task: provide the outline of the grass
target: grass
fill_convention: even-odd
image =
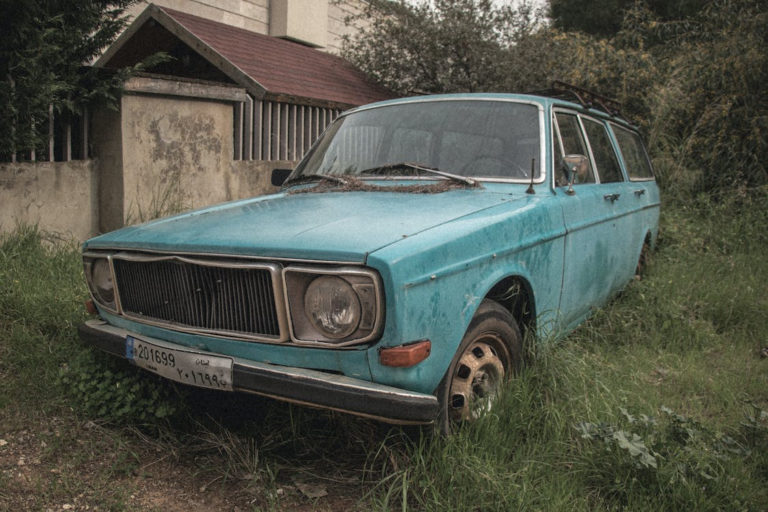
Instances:
[[[0,438],[11,441],[0,449],[0,499],[24,508],[43,509],[79,495],[81,504],[116,510],[163,510],[163,502],[134,499],[180,486],[197,499],[229,496],[223,507],[259,510],[319,509],[432,510],[764,510],[768,503],[768,361],[758,354],[768,343],[768,258],[768,199],[755,196],[716,203],[700,199],[691,207],[669,197],[662,217],[662,236],[643,277],[561,343],[541,342],[534,351],[533,362],[508,388],[495,412],[448,439],[433,437],[428,429],[406,429],[248,396],[189,391],[93,355],[76,341],[75,327],[84,317],[81,305],[85,292],[76,247],[46,244],[34,229],[23,229],[5,238],[0,246],[0,399]],[[39,460],[40,473],[22,485],[8,467],[10,449]],[[323,498],[306,492],[306,483],[329,493]],[[62,436],[80,438],[84,443],[61,442]],[[33,499],[24,485],[37,486]]]

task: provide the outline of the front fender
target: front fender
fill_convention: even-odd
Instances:
[[[530,284],[543,325],[550,325],[557,312],[561,287],[564,244],[564,231],[561,211],[536,208],[524,215],[501,211],[487,213],[440,226],[370,255],[368,265],[379,270],[386,290],[386,324],[381,341],[369,350],[369,364],[373,381],[426,393],[436,388],[448,367],[476,310],[493,286],[508,276],[520,276]],[[426,360],[410,368],[394,368],[381,365],[378,352],[383,347],[394,346],[428,338],[432,343],[432,352]]]

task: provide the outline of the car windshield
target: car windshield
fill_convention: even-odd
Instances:
[[[341,117],[332,124],[294,172],[292,179],[299,179],[303,176],[314,175],[379,177],[383,175],[392,176],[441,176],[436,173],[417,172],[420,166],[443,174],[477,178],[491,178],[530,181],[533,168],[538,180],[540,171],[540,136],[538,108],[532,104],[489,100],[442,100],[389,105],[358,111]]]

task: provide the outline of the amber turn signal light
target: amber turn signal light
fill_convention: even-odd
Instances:
[[[92,299],[87,299],[89,300],[85,301],[85,305],[87,312],[94,315],[99,313],[98,312]]]
[[[405,345],[389,348],[381,349],[379,353],[381,364],[385,366],[398,367],[411,367],[426,359],[431,354],[431,341],[427,340],[423,340]]]

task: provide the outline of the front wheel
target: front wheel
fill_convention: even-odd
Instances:
[[[442,433],[449,434],[461,423],[474,420],[491,410],[504,383],[519,371],[522,359],[522,345],[520,332],[514,317],[498,303],[486,299],[479,307],[468,328],[446,374],[438,388],[438,397],[441,406],[437,426]]]

